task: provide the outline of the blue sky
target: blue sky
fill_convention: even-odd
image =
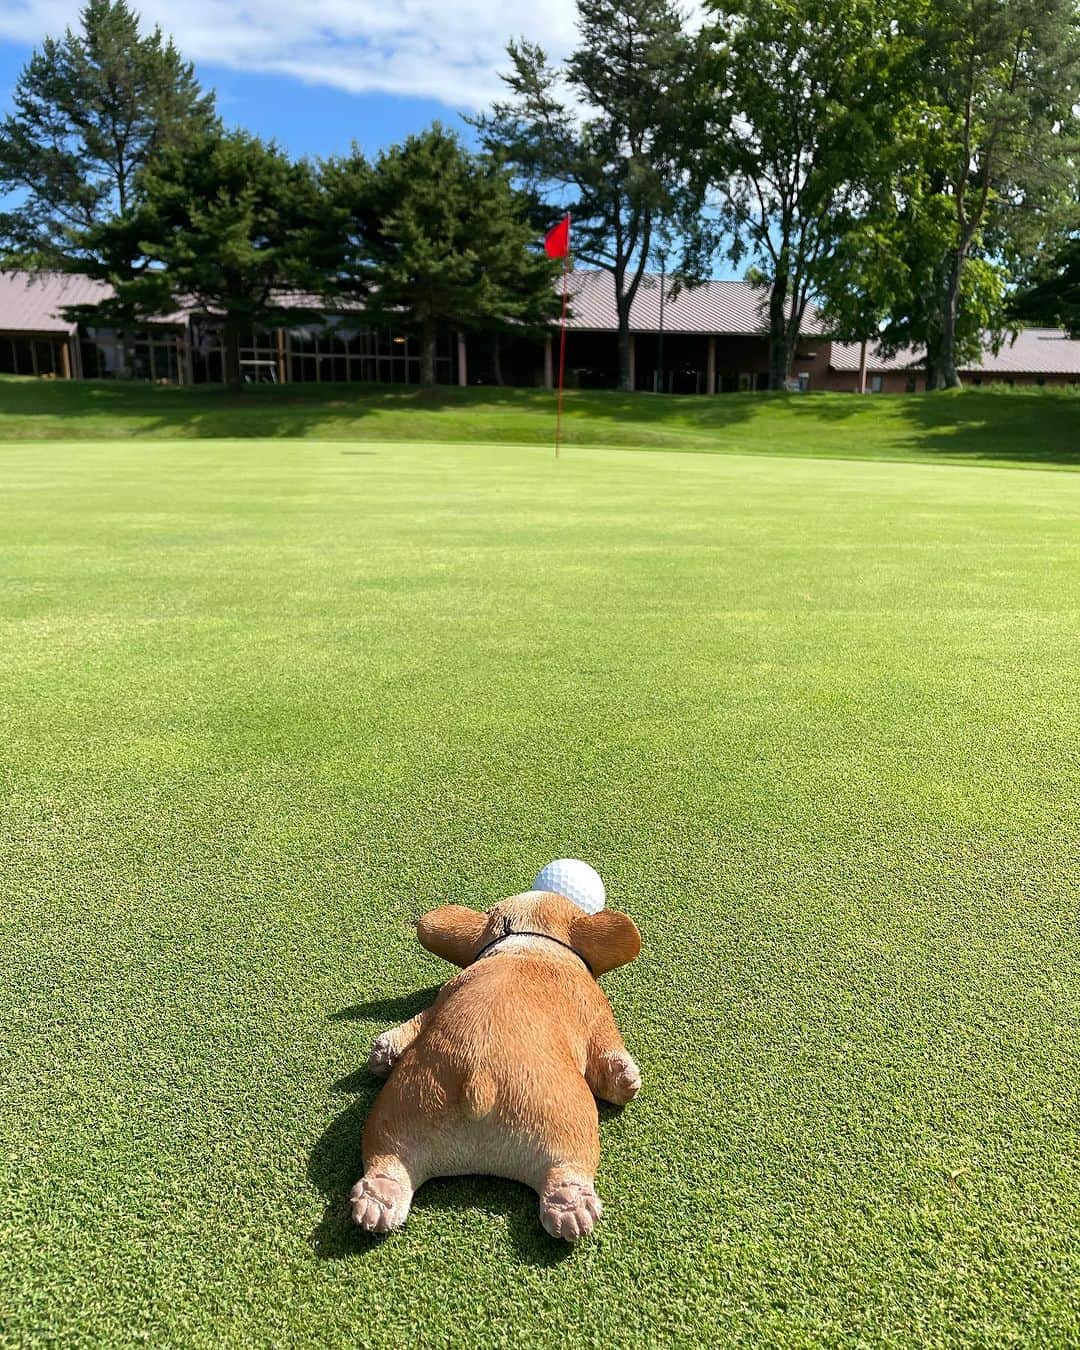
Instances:
[[[438,119],[468,135],[469,131],[458,111],[435,99],[379,93],[354,94],[330,87],[313,86],[283,75],[222,69],[201,61],[197,66],[203,84],[216,89],[221,115],[230,123],[240,125],[265,137],[273,137],[295,154],[327,155],[347,151],[353,138],[368,152],[395,142]],[[32,49],[19,43],[1,42],[0,47],[0,91],[5,109],[13,86]]]
[[[459,112],[434,99],[376,93],[352,94],[338,89],[309,85],[285,76],[224,70],[199,62],[198,73],[203,84],[216,90],[219,110],[225,121],[276,140],[294,154],[326,155],[346,152],[354,139],[369,153],[397,141],[437,119],[468,137],[470,133]],[[7,98],[28,53],[26,49],[7,43],[0,45],[0,86]]]
[[[195,64],[203,84],[216,89],[223,118],[277,140],[296,153],[327,154],[345,150],[354,138],[370,152],[438,119],[462,129],[461,112],[486,107],[501,88],[497,72],[506,66],[505,45],[527,25],[527,36],[541,42],[555,59],[567,53],[574,40],[574,0],[546,0],[544,5],[521,11],[479,0],[280,0],[133,0],[146,28],[158,23]],[[6,105],[14,80],[35,45],[47,34],[61,35],[67,25],[77,23],[81,0],[0,0],[0,96]]]

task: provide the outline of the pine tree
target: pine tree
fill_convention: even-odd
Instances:
[[[692,230],[693,205],[677,163],[684,133],[684,94],[692,49],[681,12],[670,0],[577,0],[579,45],[560,70],[551,64],[540,46],[524,41],[508,45],[511,70],[503,78],[511,96],[475,122],[485,147],[509,166],[537,197],[562,201],[557,211],[573,214],[573,257],[612,274],[617,315],[620,388],[631,389],[630,312],[649,258],[658,225],[675,221]]]
[[[207,130],[216,124],[213,95],[202,92],[191,67],[156,27],[149,35],[140,33],[138,15],[122,0],[87,0],[79,31],[68,29],[62,39],[47,37],[19,76],[13,96],[14,109],[0,124],[0,191],[22,197],[18,206],[0,215],[0,255],[10,264],[79,270],[88,254],[87,231],[108,219],[130,213],[141,198],[143,172],[158,151],[193,132]]]
[[[537,235],[527,216],[527,199],[513,190],[507,173],[485,157],[469,154],[456,136],[437,125],[385,152],[370,166],[358,155],[327,163],[322,174],[325,189],[344,225],[345,251],[336,270],[336,292],[362,300],[369,318],[416,326],[421,341],[421,381],[426,387],[435,384],[437,340],[440,324],[523,333],[540,332],[557,313],[558,302],[552,283],[555,266],[533,246]]]
[[[240,383],[239,340],[243,333],[311,316],[287,303],[290,295],[306,294],[323,286],[335,254],[336,239],[310,163],[292,161],[281,149],[247,133],[210,130],[163,148],[146,168],[142,180],[142,200],[137,208],[87,232],[100,275],[113,278],[116,297],[96,307],[70,310],[71,317],[127,328],[191,302],[222,317],[227,380]],[[137,274],[122,278],[120,261],[137,253],[145,263]]]

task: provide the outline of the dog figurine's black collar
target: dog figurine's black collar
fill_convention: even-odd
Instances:
[[[509,926],[509,920],[504,920],[504,932],[486,944],[473,959],[472,965],[503,941],[515,937],[525,937],[540,938],[554,943],[573,953],[584,965],[591,975],[595,975],[593,969],[585,957],[573,946],[549,934],[533,931],[522,931],[512,930]]]

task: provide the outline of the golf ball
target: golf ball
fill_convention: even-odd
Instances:
[[[606,897],[604,884],[598,872],[586,862],[576,859],[558,859],[547,864],[536,876],[532,889],[539,891],[549,891],[565,896],[588,913],[595,914],[604,908]]]

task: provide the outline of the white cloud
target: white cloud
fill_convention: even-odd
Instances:
[[[377,92],[434,98],[455,109],[472,110],[486,106],[502,89],[497,73],[506,67],[506,40],[523,33],[556,57],[565,54],[574,43],[574,0],[549,0],[528,9],[506,9],[487,0],[314,0],[261,0],[257,3],[225,4],[218,0],[141,0],[133,0],[146,25],[161,24],[189,59],[251,72],[276,73],[311,84],[329,86],[356,93]],[[0,0],[0,38],[36,45],[45,34],[58,34],[76,21],[82,0]]]

